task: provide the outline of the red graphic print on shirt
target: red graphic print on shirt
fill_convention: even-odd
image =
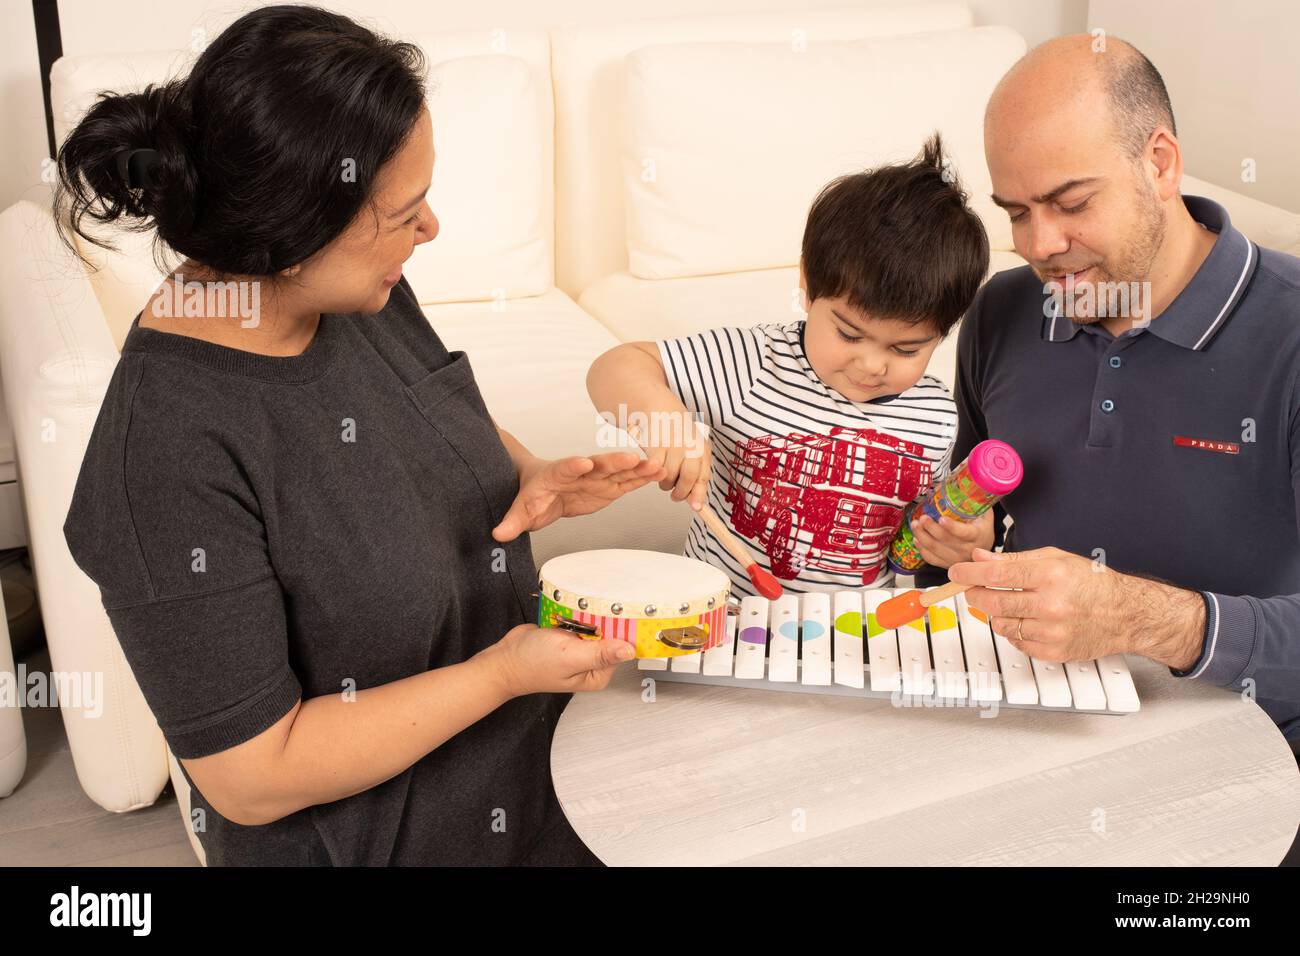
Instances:
[[[919,444],[871,429],[835,428],[826,434],[764,435],[737,442],[727,497],[734,531],[763,544],[773,575],[791,581],[805,568],[821,568],[837,572],[860,571],[865,585],[877,578],[890,543],[900,526],[903,507],[931,485],[931,466]]]

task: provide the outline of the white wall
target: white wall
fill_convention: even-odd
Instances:
[[[49,186],[41,182],[42,160],[49,155],[34,24],[31,3],[24,0],[0,0],[0,93],[0,128],[3,132],[3,147],[0,151],[0,210],[23,198],[48,204]]]
[[[968,0],[979,24],[1009,24],[1033,44],[1058,35],[1099,27],[1136,44],[1155,62],[1169,87],[1190,174],[1300,213],[1300,107],[1300,59],[1291,48],[1300,32],[1300,3],[1282,0]],[[363,4],[325,1],[322,5],[369,22],[388,33],[423,32],[466,27],[536,27],[567,23],[641,19],[691,13],[844,6],[846,1],[662,0],[652,6],[627,0],[480,0],[471,4],[433,4],[416,0],[370,0]],[[0,209],[23,197],[48,203],[49,185],[41,180],[47,145],[30,0],[0,0],[0,114],[6,149],[0,153]],[[59,0],[64,51],[70,54],[189,46],[197,29],[213,34],[256,3],[207,0]],[[1255,182],[1242,181],[1242,163],[1254,160]]]
[[[1017,30],[1031,47],[1053,37],[1081,32],[1085,29],[1088,0],[986,0],[967,0],[967,7],[973,12],[976,25],[1007,25]]]
[[[362,20],[370,19],[383,31],[427,32],[468,27],[546,27],[565,23],[612,22],[683,15],[767,10],[810,9],[861,6],[882,0],[768,0],[659,0],[653,4],[620,0],[480,0],[474,3],[430,3],[417,0],[369,0],[350,3],[312,0],[323,6]],[[218,31],[242,12],[261,4],[208,0],[173,0],[164,4],[153,0],[58,0],[62,15],[65,53],[145,49],[185,45],[195,25]],[[1004,23],[1019,29],[1032,45],[1063,30],[1081,30],[1086,17],[1087,0],[968,0],[980,23]]]
[[[397,34],[477,27],[546,27],[575,22],[611,22],[701,13],[722,13],[755,10],[815,9],[859,5],[845,0],[774,0],[660,0],[653,4],[622,0],[479,0],[473,3],[431,3],[424,0],[368,0],[364,4],[324,1],[318,5],[342,12],[386,33]],[[211,37],[248,9],[264,4],[208,0],[59,0],[64,54],[101,53],[188,47],[199,29]],[[41,182],[42,163],[48,153],[30,0],[0,0],[5,27],[0,33],[0,121],[6,134],[6,148],[0,155],[0,209],[23,197],[48,204],[49,185]],[[1018,30],[1032,45],[1059,33],[1083,30],[1088,0],[971,0],[970,6],[980,24],[1004,23]]]
[[[1170,94],[1188,174],[1300,214],[1300,57],[1295,46],[1300,35],[1300,5],[1293,0],[1146,0],[1093,0],[1088,13],[1089,29],[1098,28],[1133,43],[1152,61],[1163,77]],[[1243,181],[1243,162],[1254,160],[1255,182]]]

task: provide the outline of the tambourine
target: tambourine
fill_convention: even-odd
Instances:
[[[721,644],[724,635],[730,579],[723,571],[691,558],[652,551],[612,549],[579,552],[552,558],[539,571],[539,626],[564,628],[588,639],[618,639],[633,645],[638,658],[661,658],[701,652]]]

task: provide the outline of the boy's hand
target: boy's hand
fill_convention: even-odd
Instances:
[[[972,553],[976,547],[991,551],[994,543],[994,509],[990,509],[972,522],[960,522],[944,515],[937,523],[918,509],[912,520],[912,531],[915,542],[923,558],[932,566],[946,569],[955,564],[973,560]]]
[[[687,422],[693,436],[689,442],[682,445],[660,446],[642,444],[647,460],[663,466],[665,474],[659,484],[660,489],[671,492],[672,499],[676,501],[688,500],[694,510],[699,511],[705,502],[711,473],[711,451],[708,437],[697,428],[694,420]],[[635,433],[631,436],[641,443],[641,437]]]

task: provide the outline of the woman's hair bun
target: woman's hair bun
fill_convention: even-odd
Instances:
[[[190,157],[190,118],[183,80],[160,84],[150,84],[141,91],[129,93],[102,92],[58,152],[57,164],[61,183],[65,188],[57,195],[55,212],[84,238],[102,244],[102,237],[93,237],[83,230],[83,216],[103,225],[120,221],[124,227],[140,232],[156,227],[162,236],[190,229],[197,185]],[[122,172],[133,173],[129,180]]]

